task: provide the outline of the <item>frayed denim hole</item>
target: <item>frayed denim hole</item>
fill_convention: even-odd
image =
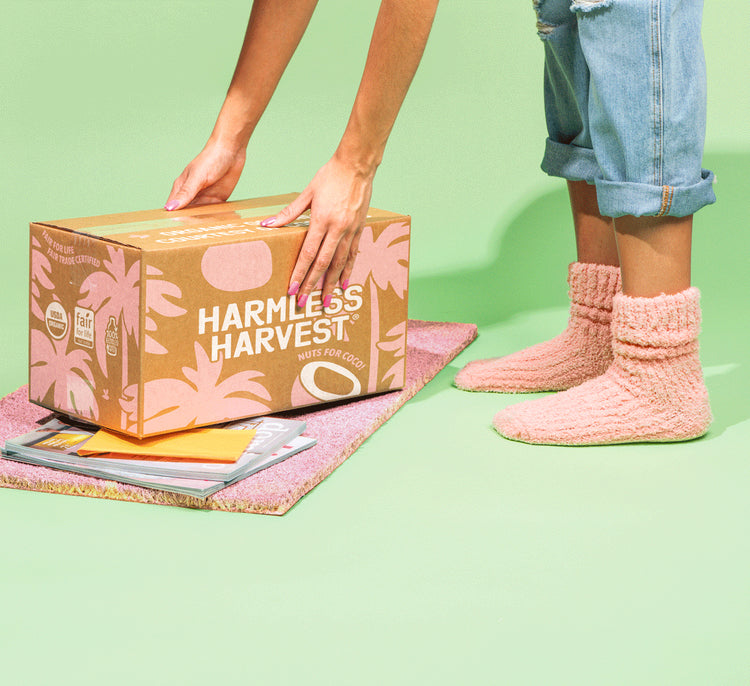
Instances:
[[[538,19],[536,25],[538,37],[542,40],[548,40],[557,27],[556,25],[549,24],[545,23]]]
[[[544,22],[541,18],[541,10],[546,0],[532,0],[532,4],[537,17],[536,27],[537,29],[537,33],[540,39],[547,40],[557,27],[557,25]]]
[[[616,0],[573,0],[570,7],[572,12],[585,14],[591,12],[603,10],[611,6]]]

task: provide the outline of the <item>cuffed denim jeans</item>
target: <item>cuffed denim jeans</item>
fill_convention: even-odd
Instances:
[[[686,216],[715,201],[712,172],[701,168],[706,116],[706,78],[701,36],[702,0],[533,0],[537,15],[537,28],[545,48],[545,111],[549,138],[541,168],[550,175],[595,183],[600,211],[604,216]]]

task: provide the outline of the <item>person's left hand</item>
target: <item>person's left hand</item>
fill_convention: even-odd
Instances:
[[[335,155],[316,174],[305,190],[290,204],[275,216],[263,221],[262,226],[279,227],[290,223],[309,208],[311,212],[310,224],[290,279],[289,295],[297,295],[297,304],[301,308],[320,279],[324,275],[322,294],[323,307],[329,307],[333,290],[339,282],[343,289],[347,288],[370,201],[375,170],[362,170]]]

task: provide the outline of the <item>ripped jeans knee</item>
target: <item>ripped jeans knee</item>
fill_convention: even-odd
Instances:
[[[532,4],[536,15],[536,25],[538,36],[543,40],[547,39],[560,26],[572,24],[575,20],[575,16],[571,11],[571,0],[532,0]]]
[[[538,36],[543,40],[547,39],[561,26],[573,24],[577,15],[583,15],[610,7],[615,0],[532,0],[532,4],[536,14],[536,25]]]
[[[570,7],[570,11],[581,13],[583,14],[608,8],[615,0],[572,0]]]

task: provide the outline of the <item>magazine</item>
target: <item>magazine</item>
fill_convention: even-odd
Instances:
[[[260,458],[275,451],[305,430],[306,422],[273,417],[263,417],[242,420],[222,425],[224,429],[256,429],[255,436],[240,458],[235,463],[202,463],[148,459],[124,459],[81,456],[77,452],[93,434],[98,431],[98,427],[77,423],[55,416],[27,434],[6,441],[5,450],[9,452],[21,453],[32,458],[46,459],[52,456],[57,461],[89,469],[97,468],[114,469],[146,475],[215,480],[226,481],[247,473]]]
[[[299,435],[278,449],[253,463],[252,467],[248,467],[248,471],[227,481],[146,475],[104,467],[88,468],[57,460],[55,453],[50,453],[48,457],[39,457],[12,451],[7,449],[2,450],[3,457],[28,464],[53,468],[89,476],[117,481],[124,483],[193,496],[202,499],[244,478],[284,460],[291,456],[316,444],[316,439]]]
[[[236,463],[205,463],[170,461],[166,459],[112,459],[100,457],[85,457],[78,455],[77,450],[98,431],[98,427],[53,416],[28,433],[5,442],[3,454],[7,458],[29,464],[50,467],[80,474],[204,498],[227,486],[315,445],[316,439],[300,435],[306,426],[305,422],[274,417],[264,417],[242,420],[223,425],[223,428],[250,429],[255,428],[256,432],[252,441]]]

